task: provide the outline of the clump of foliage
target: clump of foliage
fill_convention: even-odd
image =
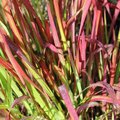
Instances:
[[[36,119],[57,120],[87,120],[91,119],[100,120],[116,119],[119,118],[120,94],[120,52],[119,48],[120,40],[120,31],[119,27],[120,21],[120,0],[48,0],[44,1],[44,11],[42,11],[38,7],[35,13],[35,7],[37,4],[32,0],[32,4],[29,0],[1,0],[0,11],[0,110],[7,120],[14,120],[23,119],[32,120]]]

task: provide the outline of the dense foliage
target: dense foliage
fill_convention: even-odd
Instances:
[[[56,120],[106,120],[110,119],[115,120],[120,118],[120,52],[119,48],[120,40],[120,0],[43,0],[1,0],[0,9],[0,110],[0,114],[4,116],[7,120]]]

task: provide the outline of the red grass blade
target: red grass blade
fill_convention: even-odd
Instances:
[[[3,58],[0,57],[0,65],[4,66],[10,73],[18,79],[18,77],[13,68],[11,64],[3,59]]]
[[[91,35],[91,40],[93,40],[97,37],[98,33],[98,29],[100,21],[101,15],[101,11],[102,7],[100,3],[96,2],[93,4],[94,8],[94,12],[93,25]]]
[[[65,65],[65,61],[63,55],[63,51],[61,50],[62,46],[61,48],[61,44],[59,40],[59,39],[56,28],[54,22],[51,12],[49,2],[47,5],[48,16],[50,21],[50,25],[52,32],[53,37],[56,48],[58,48],[58,52],[61,54],[58,54],[58,55],[63,66]]]
[[[27,30],[28,28],[27,24],[25,23],[25,19],[23,17],[21,12],[19,8],[18,1],[14,0],[12,1],[16,12],[17,17],[21,27],[24,38],[22,39],[24,39],[24,43],[28,44],[30,42],[28,38]],[[28,43],[26,43],[27,41]],[[26,41],[25,42],[25,40],[26,40]]]
[[[23,95],[25,96],[22,96],[14,100],[13,104],[11,105],[12,109],[15,105],[17,105],[24,100],[28,99],[30,97]]]
[[[21,36],[18,29],[18,30],[14,21],[11,11],[10,11],[10,7],[8,6],[11,5],[11,1],[10,0],[2,0],[2,6],[5,14],[5,16],[7,18],[8,23],[9,23],[10,27],[12,29],[13,33],[18,40],[16,40],[16,43],[18,43],[19,46],[20,46],[21,49],[23,49],[24,48],[24,44]],[[10,4],[8,5],[8,4]]]
[[[92,107],[99,106],[99,103],[95,102],[87,102],[77,108],[77,112],[79,116],[80,112],[84,111],[84,110],[89,108]]]
[[[65,103],[67,108],[72,120],[79,120],[78,116],[71,102],[68,92],[65,87],[65,85],[63,85],[59,87],[59,90],[62,97]]]
[[[53,44],[47,43],[45,47],[46,48],[48,48],[55,53],[61,54],[58,52],[58,50]]]
[[[63,27],[61,16],[59,8],[59,5],[58,0],[53,0],[53,3],[54,7],[57,20],[59,30],[61,37],[62,44],[63,48],[63,51],[66,52],[68,48],[66,39]]]
[[[102,96],[98,95],[99,96],[93,96],[90,101],[92,102],[97,101],[105,102],[114,104],[115,105],[120,105],[120,100],[119,98],[116,102],[111,98],[106,96]]]
[[[75,45],[76,47],[75,42],[75,20],[71,25],[71,30],[72,36],[71,34],[72,40],[72,45],[73,57],[75,60],[75,52],[76,54]],[[72,17],[75,13],[76,15],[77,7],[77,0],[71,3],[71,15]],[[76,17],[73,18],[76,19]]]
[[[108,0],[104,0],[103,7],[105,4],[105,6],[110,17],[112,20],[112,16],[110,11],[110,7],[108,3]]]
[[[34,22],[31,22],[32,26],[32,27],[37,38],[39,43],[41,46],[42,47],[44,47],[44,44],[40,35]]]
[[[45,39],[46,40],[47,40],[47,36],[46,36],[44,27],[43,27],[42,23],[36,13],[34,9],[33,8],[33,7],[30,2],[29,0],[23,0],[21,1],[27,9],[32,18],[35,19],[37,24]]]
[[[85,35],[84,30],[81,35],[81,38],[78,43],[79,43],[79,47],[80,57],[80,62],[82,62],[82,69],[85,69],[86,63],[86,47],[87,43],[85,39]]]
[[[79,35],[81,35],[85,21],[86,17],[88,13],[89,7],[90,9],[91,1],[92,0],[86,0],[86,2],[84,4],[83,10],[84,12],[82,14],[81,22],[80,26]]]
[[[24,79],[28,81],[30,83],[41,92],[42,92],[40,88],[31,80],[30,79],[22,69],[19,64],[18,64],[16,60],[12,54],[11,50],[10,49],[7,41],[10,41],[6,39],[8,39],[8,38],[5,32],[1,29],[0,30],[0,42],[3,46],[6,54],[11,63],[17,74],[20,79],[20,81],[24,86],[25,84],[25,83]]]
[[[42,69],[44,76],[47,81],[47,83],[49,83],[53,88],[54,89],[55,89],[58,94],[58,88],[54,80],[54,78],[50,73],[50,72],[45,63],[42,59],[40,62],[40,65]]]
[[[2,45],[4,45],[4,49],[12,65],[12,64],[16,72],[17,72],[17,74],[19,77],[23,85],[25,85],[25,83],[21,75],[22,75],[23,71],[21,72],[21,69],[20,67],[13,56],[11,51],[7,43],[6,40],[7,39],[2,29],[0,29],[0,39],[2,40],[0,41]],[[20,71],[20,72],[19,71]],[[21,73],[20,72],[21,72]]]

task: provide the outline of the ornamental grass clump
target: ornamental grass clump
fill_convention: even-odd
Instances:
[[[46,1],[40,0],[1,0],[0,7],[0,115],[4,116],[8,120],[37,120],[35,119],[44,120],[106,120],[110,119],[115,120],[120,118],[120,52],[119,48],[120,40],[120,0],[44,0]]]

